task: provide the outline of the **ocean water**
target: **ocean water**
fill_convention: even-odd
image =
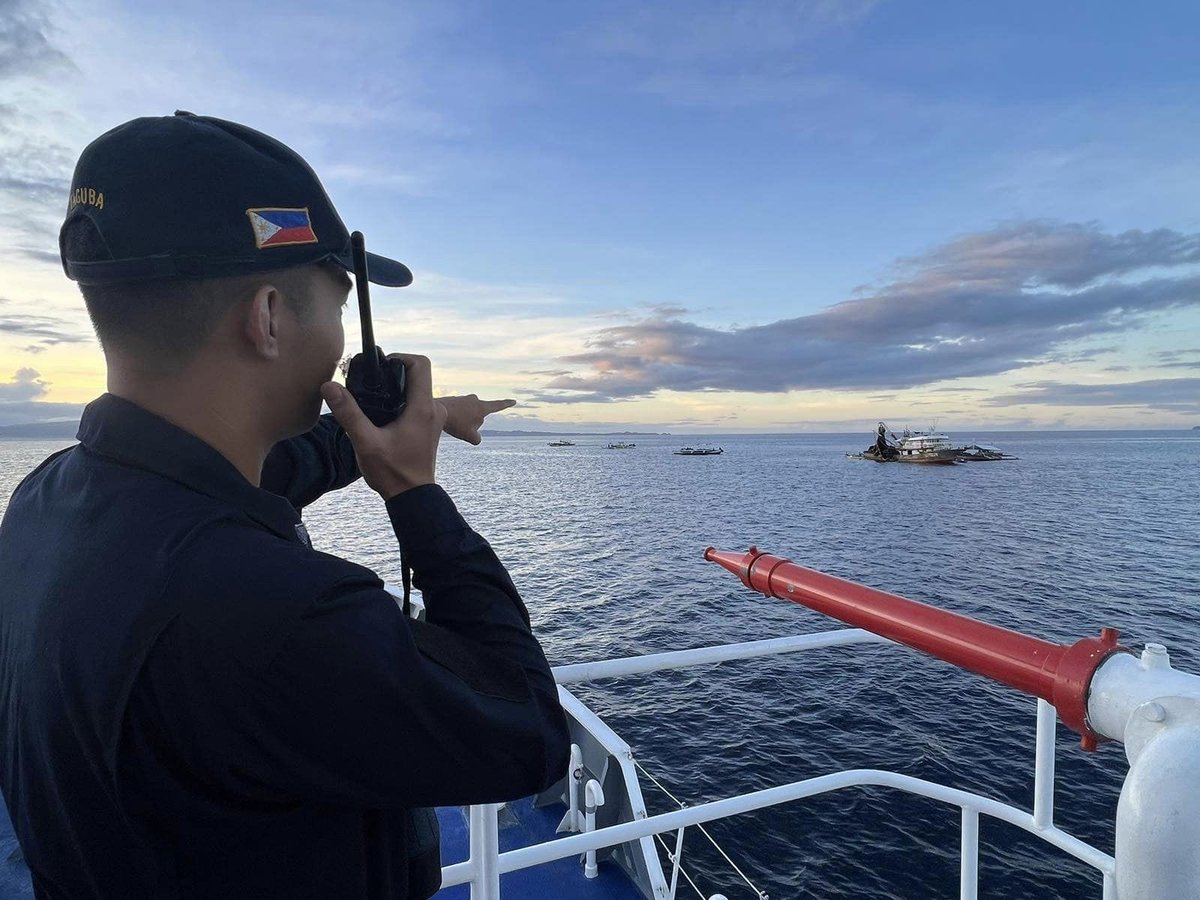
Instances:
[[[1066,644],[1112,624],[1131,648],[1152,640],[1166,644],[1177,667],[1200,673],[1200,432],[956,434],[1001,447],[1020,460],[941,467],[885,465],[844,458],[872,440],[864,435],[635,437],[636,450],[606,450],[607,437],[579,436],[575,448],[555,449],[542,437],[488,437],[480,448],[446,441],[439,462],[439,479],[511,570],[553,664],[577,662],[830,629],[840,624],[797,606],[757,595],[701,556],[706,545],[742,551],[751,544],[817,569]],[[847,768],[880,767],[983,793],[1030,809],[1032,804],[1035,700],[903,648],[868,645],[608,681],[575,689],[631,744],[640,762],[679,797],[693,804]],[[709,830],[756,885],[774,898],[944,898],[958,897],[958,809],[881,789],[853,789],[714,824]],[[1017,829],[985,817],[981,824],[981,896],[1010,898],[1100,897],[1099,875]],[[1056,824],[1111,854],[1116,802],[1127,761],[1116,744],[1084,754],[1075,736],[1059,726]],[[382,503],[360,484],[310,506],[304,516],[315,544],[399,580],[398,556]],[[738,900],[755,896],[700,836],[689,832],[683,865],[704,891]],[[25,472],[63,442],[0,442],[0,505]],[[724,446],[722,457],[678,457],[670,449],[710,442]],[[652,813],[674,808],[651,784],[642,785]]]

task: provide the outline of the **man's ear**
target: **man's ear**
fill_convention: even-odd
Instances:
[[[277,359],[279,354],[278,335],[279,318],[283,307],[282,295],[274,285],[264,283],[255,292],[244,320],[244,333],[255,354],[263,359]]]

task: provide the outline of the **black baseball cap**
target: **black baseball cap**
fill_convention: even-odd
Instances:
[[[60,236],[60,251],[66,277],[86,285],[161,278],[213,278],[289,268],[331,259],[353,272],[350,235],[313,170],[300,155],[276,139],[237,123],[180,111],[171,116],[136,118],[103,134],[84,149],[74,173],[66,218]],[[412,283],[412,273],[403,263],[368,252],[369,280],[380,285],[402,287]],[[67,226],[82,217],[92,221],[99,240],[86,242],[86,252],[66,245]],[[69,256],[85,252],[89,258]]]

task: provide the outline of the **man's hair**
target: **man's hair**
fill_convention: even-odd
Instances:
[[[207,279],[172,278],[102,284],[79,284],[79,288],[99,342],[106,353],[117,353],[135,360],[147,374],[161,377],[179,372],[206,343],[225,314],[238,303],[250,299],[263,283],[272,283],[283,292],[292,308],[302,317],[308,314],[312,299],[303,268]],[[91,220],[83,216],[69,223],[63,237],[63,247],[69,258],[91,260],[112,258]]]

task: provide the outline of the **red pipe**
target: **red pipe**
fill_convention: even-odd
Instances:
[[[1071,645],[1060,645],[809,569],[752,547],[745,554],[708,548],[704,559],[715,562],[737,575],[747,587],[771,597],[792,601],[856,627],[862,628],[1048,701],[1055,706],[1062,721],[1082,736],[1083,749],[1094,749],[1099,738],[1086,722],[1087,695],[1092,675],[1107,656],[1117,650],[1117,630],[1103,627],[1099,638],[1084,638]]]

